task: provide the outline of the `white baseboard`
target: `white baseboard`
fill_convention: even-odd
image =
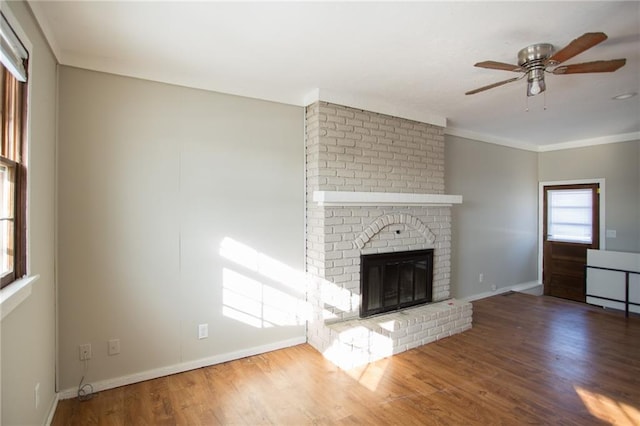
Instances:
[[[536,281],[531,281],[510,286],[498,288],[494,291],[485,292],[460,299],[461,300],[469,302],[486,298],[505,293],[512,291],[521,292],[532,289],[542,285],[542,284]]]
[[[200,368],[222,363],[251,356],[306,343],[306,336],[302,336],[286,340],[227,353],[159,368],[116,378],[103,380],[92,384],[95,393],[96,392],[140,382]],[[58,396],[60,400],[73,398],[77,396],[77,388],[72,388],[59,392]]]
[[[58,405],[59,399],[59,394],[55,393],[57,394],[54,394],[54,398],[50,408],[49,411],[46,421],[45,426],[49,426],[52,424],[55,413]]]

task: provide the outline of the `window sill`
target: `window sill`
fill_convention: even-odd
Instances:
[[[0,322],[31,295],[32,285],[40,276],[36,275],[34,276],[27,276],[12,283],[0,291]]]

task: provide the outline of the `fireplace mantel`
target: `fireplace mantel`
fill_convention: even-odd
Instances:
[[[336,206],[449,206],[462,203],[462,195],[432,194],[402,193],[378,192],[327,191],[313,191],[313,200],[320,206],[325,206],[329,207]]]

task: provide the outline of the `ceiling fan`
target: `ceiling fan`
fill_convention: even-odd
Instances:
[[[486,61],[477,63],[473,66],[484,68],[502,70],[522,73],[521,76],[498,82],[466,92],[465,95],[471,95],[510,83],[527,77],[527,96],[534,96],[546,90],[545,78],[545,72],[557,75],[585,73],[613,72],[625,65],[626,59],[603,60],[567,65],[560,65],[573,57],[585,51],[607,39],[607,35],[601,31],[592,33],[586,33],[574,40],[562,49],[555,51],[554,46],[547,43],[535,44],[521,49],[518,53],[518,65],[509,64],[495,61]]]

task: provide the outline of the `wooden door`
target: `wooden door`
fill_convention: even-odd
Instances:
[[[599,249],[599,184],[588,184],[544,186],[543,251],[543,274],[544,294],[582,302],[586,300],[586,288],[585,273],[587,249]]]

